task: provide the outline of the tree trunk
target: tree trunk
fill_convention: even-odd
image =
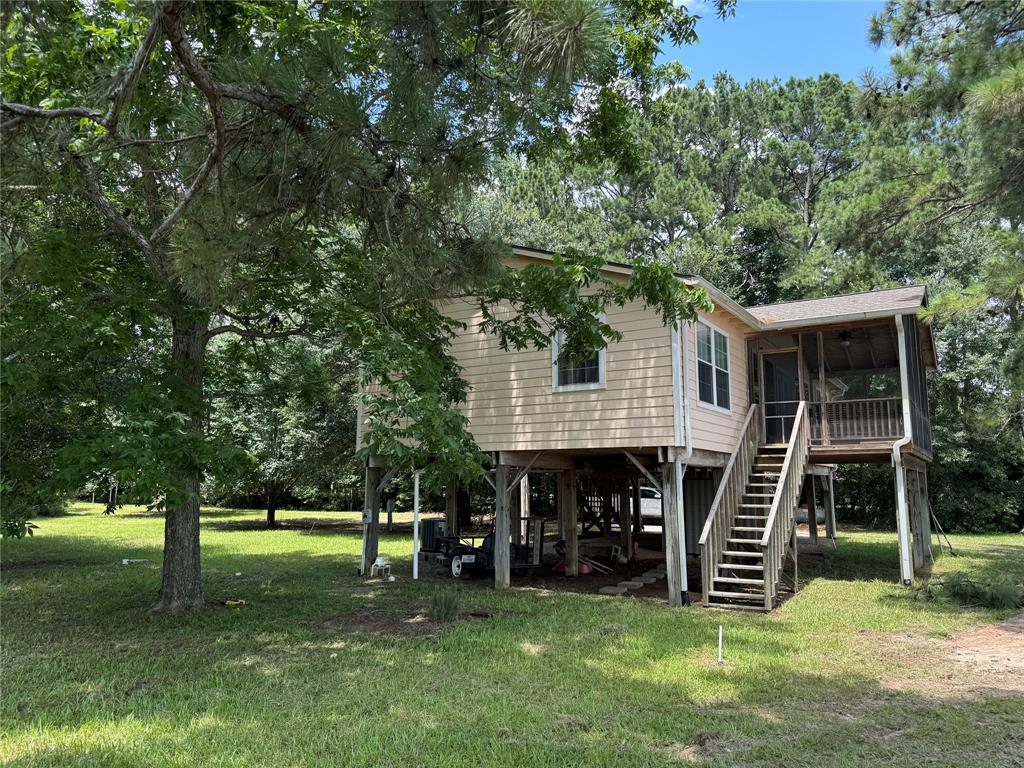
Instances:
[[[201,313],[189,312],[183,302],[171,315],[173,334],[171,384],[178,412],[184,414],[188,439],[177,459],[167,470],[173,484],[168,490],[168,503],[166,512],[162,582],[154,612],[168,612],[202,606],[204,602],[201,575],[199,521],[199,498],[202,473],[199,450],[203,434],[203,381],[208,317]]]
[[[272,529],[277,527],[276,512],[281,495],[277,483],[271,482],[266,485],[265,495],[267,507],[267,527]]]

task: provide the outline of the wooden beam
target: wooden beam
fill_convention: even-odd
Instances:
[[[496,589],[507,589],[510,585],[510,533],[509,522],[508,493],[503,489],[507,489],[509,468],[505,465],[497,465],[495,469],[495,487],[501,490],[496,491],[495,512],[494,541],[493,551]]]
[[[614,516],[613,485],[609,478],[605,477],[601,479],[599,486],[602,499],[601,520],[601,527],[602,533],[608,537],[611,533],[612,520]]]
[[[630,509],[630,483],[626,481],[620,484],[618,489],[619,503],[620,545],[621,546],[625,557],[629,560],[633,560],[633,533]]]
[[[537,452],[533,451],[498,451],[497,456],[497,463],[518,467],[529,466],[535,470],[556,471],[575,468],[576,456],[556,451]]]
[[[676,498],[676,465],[672,462],[662,463],[662,482],[661,486],[663,527],[666,557],[666,576],[668,592],[668,602],[671,607],[679,607],[683,605],[680,577],[681,567],[681,554],[679,550],[679,527],[678,506]]]
[[[536,452],[533,457],[526,466],[521,469],[521,470],[510,483],[510,489],[518,485],[542,456],[543,452]]]
[[[393,467],[388,469],[378,483],[377,491],[378,495],[381,493],[386,486],[393,478],[397,472],[397,468]]]
[[[653,487],[658,487],[659,483],[643,464],[630,452],[624,450],[623,452],[627,457],[640,471],[649,481]]]
[[[826,510],[826,533],[831,539],[835,540],[837,531],[835,509],[833,474],[830,472],[824,482],[827,503]]]
[[[632,480],[633,516],[633,526],[634,532],[638,533],[643,531],[642,509],[642,497],[640,476],[636,475]]]
[[[562,529],[561,534],[565,542],[566,553],[565,558],[565,570],[566,576],[577,576],[579,555],[578,542],[578,519],[576,490],[577,484],[575,470],[565,470],[558,476],[558,494],[559,512]]]
[[[820,409],[821,433],[823,444],[828,445],[830,441],[829,436],[828,411],[828,396],[825,367],[823,334],[820,330],[816,335],[817,337],[818,359],[818,370]]]
[[[817,502],[816,504],[815,476],[811,475],[805,475],[805,483],[807,484],[808,516],[808,528],[811,541],[814,545],[818,545],[818,527],[816,517]]]

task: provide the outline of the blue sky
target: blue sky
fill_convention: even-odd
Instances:
[[[756,77],[765,79],[815,76],[824,72],[834,72],[848,80],[860,81],[860,75],[869,68],[881,73],[887,69],[888,55],[885,50],[875,49],[867,40],[868,23],[871,16],[882,8],[883,3],[870,0],[738,0],[736,16],[718,20],[708,0],[697,0],[686,5],[702,16],[696,27],[701,42],[691,46],[666,46],[660,58],[664,61],[676,59],[691,73],[691,83],[701,79],[709,80],[719,71],[727,71],[742,83]]]

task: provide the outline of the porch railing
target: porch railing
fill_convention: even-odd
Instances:
[[[762,440],[762,420],[759,416],[759,406],[755,404],[750,406],[736,446],[727,464],[707,518],[699,541],[701,556],[703,603],[707,604],[717,565],[725,548],[726,543]]]
[[[810,449],[811,433],[807,402],[800,402],[785,456],[780,472],[780,480],[775,492],[763,535],[760,542],[762,551],[765,609],[771,611],[776,596],[787,544],[791,536],[795,523],[795,513],[802,489]]]
[[[901,398],[871,398],[825,402],[824,407],[824,426],[822,422],[822,402],[808,403],[812,440],[817,443],[825,443],[895,439],[904,435],[902,403]]]

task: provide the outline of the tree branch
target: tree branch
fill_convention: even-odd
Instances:
[[[158,41],[161,24],[160,16],[163,11],[159,11],[152,20],[126,74],[122,75],[114,92],[111,105],[101,122],[108,131],[107,138],[112,139],[117,136],[117,125],[120,114],[125,104],[137,87],[149,58]]]
[[[307,328],[296,328],[277,331],[250,329],[245,328],[232,324],[227,324],[212,328],[206,332],[206,337],[207,341],[219,335],[231,333],[245,338],[262,339],[277,339],[293,337],[302,335],[307,332]]]
[[[224,147],[224,129],[220,98],[216,91],[214,82],[200,62],[185,34],[180,15],[191,0],[176,0],[165,7],[163,19],[163,27],[174,52],[191,80],[207,99],[214,125],[214,143],[206,159],[200,167],[192,184],[183,194],[179,202],[163,221],[152,233],[150,238],[154,243],[162,240],[204,187],[211,172],[219,163]]]
[[[73,153],[69,153],[71,161],[82,173],[86,183],[86,194],[117,229],[138,245],[148,260],[152,260],[153,250],[150,242],[138,229],[134,227],[103,192],[91,168],[82,157]]]

